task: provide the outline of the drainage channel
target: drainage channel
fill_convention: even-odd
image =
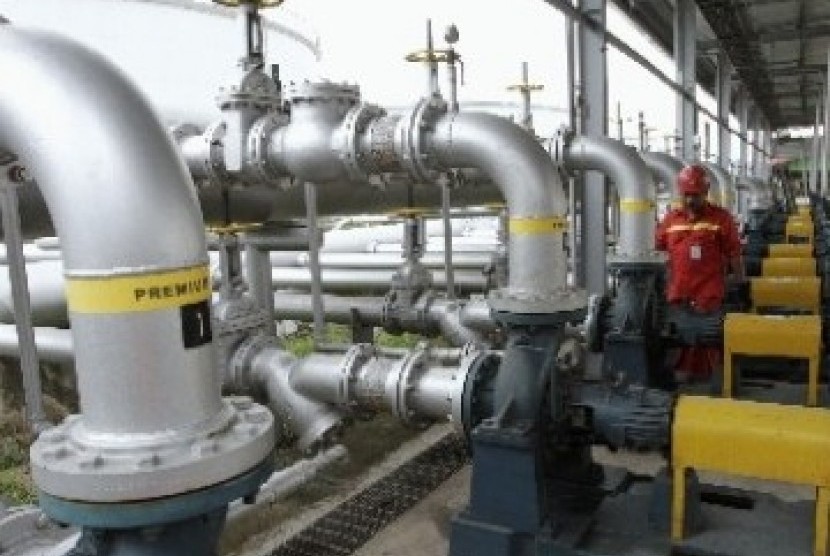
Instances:
[[[455,434],[448,434],[431,447],[324,515],[272,552],[269,556],[346,556],[353,553],[385,527],[428,495],[469,461],[469,457],[464,440]]]

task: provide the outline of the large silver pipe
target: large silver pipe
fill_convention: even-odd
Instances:
[[[40,360],[54,363],[67,364],[74,364],[75,358],[71,330],[42,327],[34,328],[35,342]],[[17,334],[14,325],[0,324],[0,355],[14,358],[19,357],[20,351]]]
[[[619,199],[620,213],[620,227],[617,248],[617,255],[635,257],[654,253],[655,205],[656,194],[654,181],[649,169],[634,149],[616,140],[605,137],[594,137],[579,135],[569,140],[564,147],[563,158],[567,167],[580,170],[597,170],[602,172],[616,184]]]
[[[226,428],[236,409],[222,402],[212,343],[208,339],[187,347],[182,340],[182,299],[161,297],[184,280],[188,302],[207,301],[208,260],[202,221],[192,182],[165,129],[135,87],[105,59],[68,40],[40,32],[24,31],[0,25],[0,75],[15,75],[0,87],[0,149],[16,154],[39,185],[62,243],[82,417],[66,423],[32,447],[33,474],[42,491],[78,500],[105,501],[165,496],[214,484],[246,471],[261,462],[272,446],[270,420],[243,444],[229,445],[222,464],[202,467],[203,473],[182,473],[187,464],[174,469],[163,463],[145,474],[147,481],[125,482],[117,474],[105,476],[92,467],[88,471],[48,456],[65,441],[100,453],[117,446],[113,458],[127,457],[123,448],[153,445],[168,447]],[[160,298],[151,303],[147,294],[152,287]],[[67,471],[76,479],[66,481]]]
[[[418,313],[417,318],[396,318],[396,327],[405,331],[423,334],[433,334],[437,331],[454,346],[462,346],[469,343],[480,345],[484,342],[478,331],[491,332],[496,328],[489,316],[489,308],[485,301],[467,302],[438,298],[430,301],[424,314],[421,306],[413,307],[413,312]],[[382,297],[347,297],[332,295],[324,295],[325,321],[342,324],[351,324],[356,322],[366,326],[384,326],[386,300]],[[309,322],[313,317],[313,297],[307,294],[292,292],[276,292],[274,296],[277,318]]]
[[[356,320],[366,326],[382,326],[384,317],[385,298],[365,296],[350,297],[325,294],[323,300],[326,320],[333,323],[350,324]],[[308,322],[313,319],[313,300],[310,294],[294,292],[275,292],[274,297],[275,314],[277,318],[282,319]]]
[[[201,216],[198,211],[192,183],[158,119],[136,90],[102,58],[69,41],[49,35],[0,27],[0,68],[17,76],[0,90],[0,144],[20,157],[38,182],[62,241],[65,276],[82,287],[92,280],[139,280],[142,275],[203,267],[208,263]],[[178,309],[132,312],[91,310],[82,303],[70,304],[78,361],[79,388],[86,393],[81,402],[86,425],[96,430],[125,433],[176,427],[206,421],[220,409],[219,385],[204,379],[204,369],[212,366],[211,346],[187,351],[169,340],[170,327],[181,327]],[[138,362],[134,353],[137,337],[144,346],[164,346],[146,351]],[[156,393],[147,391],[151,384],[166,384]]]
[[[269,220],[281,220],[305,217],[304,188],[296,186],[283,189],[253,184],[245,187],[199,187],[197,193],[205,224],[221,224],[229,220],[242,223],[254,223]],[[437,208],[441,206],[441,190],[433,185],[423,184],[412,184],[411,180],[391,179],[381,187],[365,184],[339,183],[327,185],[318,192],[318,210],[320,216],[331,216],[357,214],[381,214],[408,206],[410,189],[413,204],[418,207]],[[25,239],[54,235],[55,231],[42,194],[35,186],[21,187],[18,193],[22,230]],[[453,190],[451,201],[452,207],[463,207],[498,202],[502,200],[499,190],[489,182],[464,182]]]
[[[330,252],[322,251],[320,255],[320,263],[323,268],[369,268],[394,269],[402,265],[402,258],[400,254],[383,252],[379,253],[357,252]],[[453,268],[458,269],[482,269],[490,264],[493,255],[486,252],[455,252],[453,256]],[[309,267],[309,254],[302,252],[272,252],[270,256],[271,264],[275,266],[288,267]],[[444,258],[440,253],[428,252],[423,255],[419,262],[428,268],[439,269],[444,266]],[[494,251],[497,246],[493,244]]]
[[[670,193],[673,201],[679,198],[676,187],[677,176],[685,165],[683,161],[667,153],[653,152],[640,152],[640,156],[652,173],[658,184],[658,191]]]
[[[567,262],[564,253],[562,232],[566,223],[567,204],[561,180],[548,154],[535,138],[513,123],[492,114],[462,112],[457,114],[447,114],[437,119],[426,141],[425,150],[441,166],[449,168],[478,168],[499,187],[508,206],[510,221],[509,244],[509,290],[536,294],[563,293],[566,288]]]
[[[323,268],[322,273],[323,290],[331,292],[336,291],[343,292],[348,291],[366,293],[384,293],[388,291],[395,269],[355,269]],[[273,267],[272,272],[272,284],[275,289],[289,289],[293,288],[308,289],[311,284],[311,276],[308,268],[295,267]],[[487,278],[479,272],[467,270],[455,272],[455,281],[457,290],[461,293],[482,293],[488,288]],[[445,283],[444,274],[440,269],[432,272],[434,286],[443,287]]]

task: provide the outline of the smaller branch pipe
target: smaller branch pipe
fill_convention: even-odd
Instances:
[[[266,347],[251,358],[247,380],[250,385],[260,388],[268,398],[268,404],[277,419],[282,418],[284,427],[288,427],[296,435],[298,446],[305,451],[315,451],[319,447],[331,444],[334,437],[342,424],[343,415],[333,407],[320,400],[306,396],[294,389],[289,382],[291,374],[298,365],[302,365],[304,360],[299,360],[286,351],[275,347]],[[332,361],[337,361],[339,357],[333,357]]]
[[[604,137],[595,137],[580,135],[569,139],[564,147],[563,158],[567,167],[571,169],[601,171],[615,183],[618,191],[620,211],[620,227],[617,254],[621,256],[634,257],[651,254],[654,250],[655,204],[656,193],[654,181],[647,166],[634,150],[619,141]]]
[[[395,270],[345,269],[323,268],[322,273],[323,291],[358,291],[368,293],[384,293],[388,290]],[[308,268],[272,268],[272,285],[276,289],[302,288],[307,290],[312,282]],[[456,287],[461,292],[467,294],[474,292],[483,293],[488,286],[487,278],[479,272],[471,271],[462,271],[455,274]],[[432,272],[434,285],[441,288],[445,283],[443,271],[437,270]]]

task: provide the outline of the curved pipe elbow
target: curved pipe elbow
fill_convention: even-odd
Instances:
[[[566,263],[561,235],[564,230],[567,204],[561,180],[547,152],[535,139],[520,127],[501,117],[490,114],[461,112],[443,115],[435,121],[426,141],[426,152],[441,168],[479,168],[500,188],[508,207],[510,218],[509,290],[534,293],[564,291],[566,284]]]
[[[732,212],[735,198],[735,189],[733,181],[730,175],[720,166],[714,163],[704,162],[702,164],[712,176],[718,193],[714,194],[710,194],[710,198],[714,197],[712,200],[722,207]]]
[[[619,141],[605,137],[576,136],[570,140],[563,152],[564,162],[569,169],[588,170],[598,170],[611,179],[616,185],[620,199],[621,222],[617,254],[621,256],[635,256],[654,252],[655,206],[656,188],[648,167],[636,152]]]
[[[658,191],[665,192],[669,192],[673,200],[679,197],[677,190],[677,176],[685,165],[681,160],[666,153],[652,152],[641,152],[640,156],[658,183]]]
[[[0,71],[16,78],[5,80],[0,95],[0,148],[16,153],[38,182],[63,245],[64,260],[68,272],[110,272],[114,268],[145,270],[183,267],[207,263],[202,220],[190,176],[165,129],[140,93],[104,58],[71,41],[53,35],[5,26],[0,27]]]

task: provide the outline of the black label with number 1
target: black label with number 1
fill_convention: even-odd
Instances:
[[[182,329],[183,344],[185,349],[195,348],[211,342],[212,338],[210,308],[207,299],[200,302],[181,306],[180,310]]]

